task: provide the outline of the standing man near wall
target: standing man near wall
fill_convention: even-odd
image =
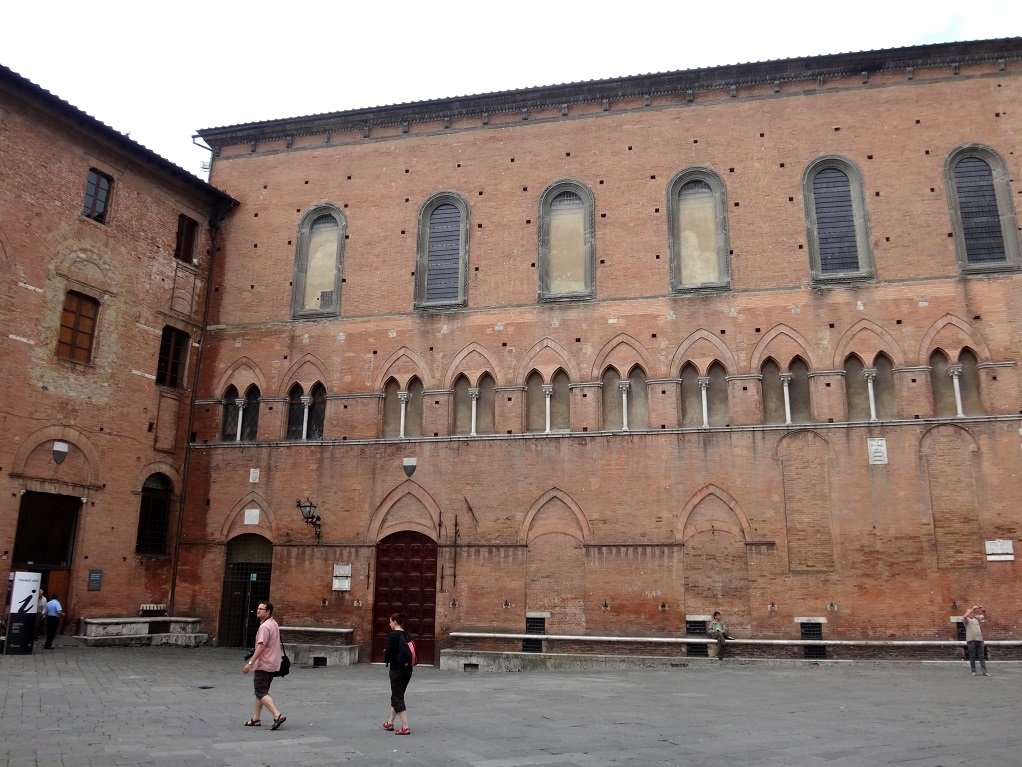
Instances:
[[[983,676],[989,676],[987,669],[985,657],[985,646],[982,633],[982,625],[986,620],[985,608],[975,604],[963,615],[962,619],[965,625],[968,658],[972,675],[976,675],[976,661],[978,657]]]
[[[65,615],[62,606],[55,594],[54,594],[46,604],[46,641],[44,645],[44,649],[53,649],[53,642],[58,631],[61,618]]]

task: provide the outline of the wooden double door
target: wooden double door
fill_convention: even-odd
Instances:
[[[372,662],[382,662],[388,636],[390,615],[399,612],[406,616],[404,627],[415,638],[418,664],[431,664],[435,662],[436,645],[434,632],[435,628],[438,548],[436,542],[421,533],[406,531],[387,536],[377,544],[371,658]]]

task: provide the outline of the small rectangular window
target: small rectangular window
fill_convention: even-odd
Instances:
[[[532,634],[541,635],[545,634],[545,618],[541,617],[526,617],[526,634]],[[522,644],[522,652],[540,653],[543,649],[543,643],[542,639],[525,639]]]
[[[175,258],[180,261],[187,263],[192,263],[194,257],[195,243],[198,226],[196,221],[185,215],[179,215],[175,252]]]
[[[100,223],[106,223],[109,202],[113,181],[111,177],[93,168],[89,170],[83,208],[84,216]]]
[[[99,302],[90,297],[70,290],[66,295],[62,315],[57,350],[57,356],[76,362],[85,363],[90,362],[96,330]]]
[[[190,336],[185,332],[166,325],[163,331],[160,348],[156,378],[157,384],[177,389],[184,389],[184,381]]]

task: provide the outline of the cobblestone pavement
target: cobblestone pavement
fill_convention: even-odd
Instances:
[[[972,677],[964,663],[886,663],[758,664],[699,662],[667,670],[493,674],[450,672],[419,666],[408,690],[411,736],[396,736],[380,728],[390,706],[386,669],[377,665],[294,669],[289,677],[275,680],[271,693],[288,718],[282,729],[252,728],[240,726],[251,713],[251,678],[241,673],[243,651],[235,648],[88,648],[67,644],[30,656],[0,656],[0,767],[103,767],[137,765],[213,767],[307,765],[451,765],[478,767],[727,766],[851,767],[879,765],[1017,767],[1022,761],[1022,664],[991,663],[991,677]]]

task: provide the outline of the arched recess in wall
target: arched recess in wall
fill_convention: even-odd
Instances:
[[[774,458],[780,462],[783,487],[783,511],[786,533],[789,570],[793,572],[829,572],[835,568],[831,476],[832,451],[828,442],[814,431],[800,430],[785,435],[776,446]]]
[[[259,366],[250,358],[245,355],[235,360],[224,372],[219,379],[214,393],[214,397],[221,397],[228,386],[233,384],[239,393],[243,394],[251,385],[255,384],[260,392],[269,391],[266,381]]]
[[[526,583],[525,587],[526,613],[546,613],[546,632],[556,634],[584,634],[586,629],[586,541],[591,540],[591,528],[581,508],[570,496],[559,489],[553,488],[536,500],[526,515],[519,532],[519,541],[527,543]]]
[[[924,501],[931,515],[937,568],[944,569],[983,567],[986,559],[979,518],[980,500],[977,461],[978,447],[971,433],[957,425],[943,424],[932,427],[921,437],[919,449],[925,493]]]
[[[270,540],[256,533],[242,533],[231,538],[227,543],[225,556],[218,639],[220,646],[252,648],[259,621],[255,617],[255,609],[259,602],[269,600],[272,577],[273,546]]]
[[[637,363],[646,371],[649,377],[658,377],[664,373],[659,370],[645,348],[632,335],[621,333],[605,343],[596,356],[590,372],[590,379],[594,381],[599,380],[605,369],[609,365],[613,365],[622,375],[626,375],[629,370]]]
[[[709,484],[693,495],[679,515],[675,530],[676,538],[684,543],[682,572],[684,578],[682,603],[687,614],[709,614],[716,610],[723,612],[730,630],[746,631],[751,624],[747,543],[752,536],[751,523],[735,498],[717,486]]]
[[[33,481],[65,485],[69,495],[86,496],[89,490],[101,487],[102,481],[99,473],[102,465],[98,453],[86,435],[73,427],[54,425],[40,429],[24,438],[14,456],[11,474],[26,479],[26,488],[43,492],[64,492],[40,486],[29,486]],[[53,453],[54,442],[64,442],[70,447],[61,464],[56,463]]]
[[[220,541],[226,541],[243,534],[252,534],[260,536],[272,541],[276,540],[279,534],[277,528],[275,517],[266,498],[260,493],[252,491],[248,493],[237,501],[225,515],[220,528]]]
[[[366,541],[372,543],[377,543],[383,538],[395,532],[410,530],[421,533],[434,541],[439,541],[441,510],[435,499],[423,488],[413,480],[405,480],[399,484],[386,495],[377,506],[369,522],[366,532]]]
[[[325,384],[330,380],[326,365],[319,356],[311,354],[304,354],[295,361],[280,379],[275,397],[286,398],[291,387],[295,383],[299,383],[305,392],[309,392],[314,384],[318,382]]]
[[[549,382],[558,368],[562,369],[571,381],[576,382],[580,380],[579,372],[573,358],[562,345],[549,338],[543,338],[525,353],[515,372],[514,381],[524,383],[526,378],[533,369],[539,372],[545,380]]]
[[[426,389],[433,387],[426,373],[431,370],[422,356],[407,347],[403,346],[396,350],[383,361],[376,374],[373,386],[373,391],[382,391],[387,380],[393,379],[398,383],[402,391],[407,390],[408,383],[413,377],[418,378]]]

